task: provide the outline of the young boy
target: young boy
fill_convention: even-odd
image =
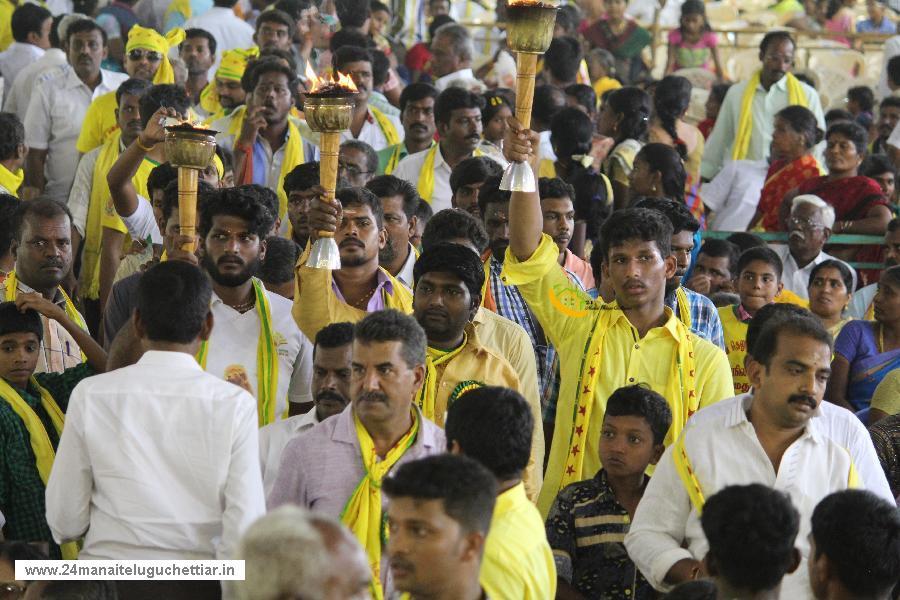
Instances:
[[[875,103],[875,98],[873,90],[866,86],[857,86],[850,88],[847,92],[847,99],[846,108],[851,114],[856,121],[866,129],[870,126],[873,120],[873,114]]]
[[[663,441],[673,419],[667,402],[661,395],[639,384],[617,389],[608,399],[599,442],[599,453],[603,466],[592,479],[571,484],[563,489],[554,501],[546,522],[547,537],[553,552],[557,569],[559,598],[601,597],[640,599],[655,597],[655,592],[629,558],[622,541],[648,481],[645,471],[650,464],[656,464],[664,450]]]
[[[45,487],[52,468],[71,392],[80,381],[105,369],[106,353],[88,334],[69,318],[64,309],[35,293],[19,294],[15,302],[0,302],[0,512],[7,519],[2,531],[4,539],[31,542],[48,542],[50,558],[76,559],[77,550],[72,543],[61,548],[54,543],[45,515]],[[87,362],[58,373],[35,373],[44,330],[40,314],[62,325],[75,340],[87,357]]]
[[[737,304],[718,308],[725,336],[726,353],[732,369],[735,395],[742,394],[750,391],[750,383],[744,367],[744,361],[746,354],[746,335],[749,322],[759,309],[768,304],[773,303],[783,287],[781,280],[783,266],[780,257],[771,249],[763,246],[751,248],[743,252],[738,261],[736,287],[741,302]]]

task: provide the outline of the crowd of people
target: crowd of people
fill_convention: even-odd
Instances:
[[[558,599],[891,598],[900,593],[900,210],[896,182],[900,148],[900,36],[885,43],[884,88],[853,87],[844,107],[824,106],[811,79],[793,72],[798,43],[788,30],[772,30],[759,41],[759,65],[747,79],[730,81],[702,0],[577,2],[558,6],[552,43],[540,59],[529,128],[518,121],[516,56],[504,42],[505,0],[375,0],[53,0],[0,2],[0,598],[59,599]],[[13,574],[16,560],[244,560],[246,578],[237,581],[21,580]],[[341,133],[335,200],[329,200],[320,177],[320,136],[304,119],[304,99],[321,77],[347,75],[356,87],[349,129]],[[184,179],[165,155],[166,125],[188,122],[213,132],[217,152],[198,178],[196,233],[182,228]],[[782,2],[772,8],[782,23],[839,34],[856,32],[853,2]],[[306,264],[315,244],[329,236],[338,244],[341,267],[331,271]],[[713,80],[704,121],[688,118],[699,68]],[[504,170],[524,161],[535,175],[534,191],[505,191]],[[895,32],[880,0],[870,0],[858,31]],[[651,21],[668,29],[663,78],[653,80]]]

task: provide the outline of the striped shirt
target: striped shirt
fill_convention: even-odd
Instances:
[[[703,295],[683,287],[690,309],[690,330],[697,335],[724,350],[725,346],[724,336],[722,323],[716,306],[710,299]],[[685,322],[679,312],[676,294],[674,290],[665,297],[665,305],[672,309],[681,322]]]

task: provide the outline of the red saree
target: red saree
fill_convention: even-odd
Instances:
[[[765,231],[776,231],[782,229],[778,220],[779,210],[783,199],[788,192],[798,187],[804,182],[814,178],[818,178],[821,174],[819,163],[812,155],[805,155],[789,163],[783,160],[774,161],[770,166],[764,186],[761,193],[758,209],[763,215],[761,225]]]

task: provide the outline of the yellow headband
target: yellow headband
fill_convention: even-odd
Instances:
[[[161,54],[162,58],[153,80],[153,84],[171,84],[175,83],[174,71],[168,58],[169,49],[178,45],[185,39],[185,31],[180,28],[173,28],[164,37],[154,30],[135,25],[129,31],[126,47],[126,53],[134,49],[143,49],[157,52]]]

